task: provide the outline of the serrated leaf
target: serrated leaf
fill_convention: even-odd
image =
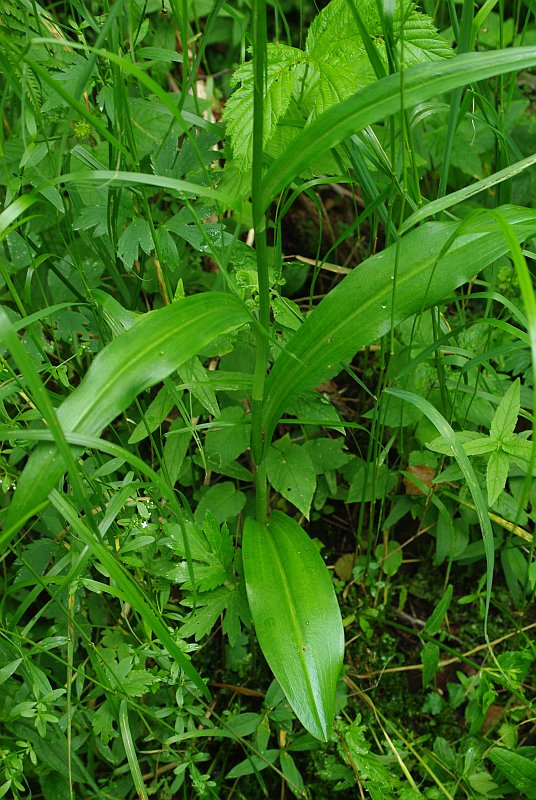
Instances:
[[[117,734],[113,727],[114,718],[109,707],[108,701],[105,701],[91,716],[91,722],[94,734],[100,738],[104,745],[108,745],[109,741],[117,735]]]
[[[505,487],[508,475],[510,458],[507,453],[500,449],[496,449],[491,454],[488,460],[486,474],[486,478],[488,498],[488,503],[491,507],[503,491]]]
[[[315,387],[341,370],[341,364],[349,360],[357,350],[382,336],[409,316],[441,301],[481,269],[508,251],[508,246],[494,220],[478,218],[463,224],[462,232],[457,237],[458,223],[429,223],[400,239],[397,244],[366,260],[341,281],[315,308],[279,355],[266,381],[266,399],[263,410],[264,427],[269,440],[282,414],[305,389]],[[536,230],[536,212],[526,209],[505,206],[502,212],[508,219],[517,237],[522,240]],[[395,292],[391,277],[397,272]],[[442,253],[449,242],[451,247]]]
[[[514,433],[518,418],[520,409],[520,382],[518,377],[511,385],[501,400],[497,408],[491,423],[490,432],[491,439],[498,441],[511,437]]]
[[[217,336],[235,329],[248,322],[250,317],[237,297],[213,292],[186,298],[181,301],[144,315],[133,327],[109,343],[96,357],[82,382],[61,405],[57,412],[58,420],[65,431],[93,436],[99,434],[106,425],[127,408],[139,393],[162,380],[207,345]],[[0,543],[5,544],[19,528],[23,521],[47,496],[64,471],[63,461],[54,444],[42,444],[34,450],[21,476],[8,513]],[[17,347],[18,341],[7,316],[4,311],[0,316],[0,336],[10,347]]]
[[[266,458],[266,467],[268,479],[273,488],[297,507],[308,518],[316,483],[315,470],[308,453],[304,447],[291,442],[290,437],[288,433],[269,448]]]
[[[312,100],[307,110],[315,116],[377,79],[372,61],[374,50],[369,54],[360,32],[355,12],[349,0],[332,0],[317,16],[310,27],[306,42],[306,51],[311,57],[317,71],[309,90],[304,92],[306,108],[310,96]],[[406,0],[397,0],[393,20],[393,32],[397,54],[402,68],[423,62],[451,57],[453,53],[446,40],[439,36],[430,17],[417,11],[413,3]],[[380,63],[387,70],[387,56],[384,41],[384,32],[376,0],[360,0],[358,12],[369,39],[368,46],[375,49]]]
[[[296,66],[306,59],[305,55],[301,50],[282,44],[268,44],[266,78],[264,94],[263,139],[264,146],[269,141],[278,122],[287,110],[291,100],[294,83]],[[241,84],[227,100],[223,119],[230,137],[234,158],[242,170],[249,169],[252,159],[253,113],[253,62],[246,62],[233,75],[234,82]]]
[[[328,741],[331,733],[335,708],[335,695],[344,652],[344,633],[339,609],[331,578],[318,551],[305,532],[296,522],[280,512],[273,512],[269,522],[263,525],[250,518],[246,520],[243,536],[243,562],[249,604],[258,639],[268,663],[294,711],[306,729],[319,740]]]
[[[309,168],[312,163],[339,143],[355,133],[400,111],[402,107],[408,109],[463,85],[513,71],[529,68],[536,64],[536,47],[517,47],[486,53],[468,53],[437,63],[432,72],[427,64],[418,64],[405,70],[403,83],[397,73],[375,81],[347,99],[329,109],[298,133],[292,142],[272,164],[264,176],[261,187],[260,207],[266,210],[278,193],[296,177]]]
[[[193,635],[197,642],[210,632],[222,613],[226,607],[229,599],[229,589],[223,587],[209,592],[205,592],[198,597],[196,608],[181,627],[180,631],[182,638],[188,638]]]

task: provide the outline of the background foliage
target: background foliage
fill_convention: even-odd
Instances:
[[[536,749],[533,720],[535,455],[533,444],[536,340],[534,179],[536,28],[532,1],[430,4],[287,0],[268,4],[264,31],[262,3],[161,0],[38,3],[1,1],[0,259],[1,419],[0,798],[250,798],[254,797],[489,798],[536,797]],[[253,53],[266,77],[262,103],[256,98]],[[343,672],[336,652],[345,636]],[[287,619],[299,620],[289,641]]]

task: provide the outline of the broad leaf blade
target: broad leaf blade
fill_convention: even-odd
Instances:
[[[488,461],[486,473],[486,478],[488,498],[488,505],[493,506],[505,487],[508,476],[510,460],[508,454],[501,449],[496,449],[491,454]]]
[[[144,315],[133,327],[109,343],[96,357],[81,384],[64,402],[56,413],[64,431],[96,436],[117,416],[128,407],[139,393],[164,379],[218,336],[236,329],[249,321],[249,315],[236,297],[219,293],[208,293],[183,299],[179,302]],[[5,534],[12,528],[11,535],[17,531],[22,520],[45,499],[64,470],[64,464],[54,444],[38,445],[22,474],[6,519]],[[0,320],[0,340],[2,337],[2,327],[10,324],[7,318]]]
[[[402,107],[406,109],[461,86],[508,72],[530,68],[536,64],[536,46],[499,50],[487,53],[469,53],[435,64],[432,72],[429,64],[419,64],[404,71],[402,84],[400,74],[393,74],[371,84],[339,104],[327,110],[297,136],[283,154],[271,166],[263,179],[261,204],[265,210],[277,194],[316,160],[340,142],[359,131],[400,111]]]
[[[274,512],[265,526],[250,518],[246,520],[243,537],[243,559],[248,598],[258,640],[269,665],[284,691],[291,706],[306,729],[319,740],[327,741],[331,735],[335,706],[335,693],[344,653],[344,634],[340,612],[330,576],[318,551],[305,532],[297,523],[280,512]]]
[[[530,800],[536,799],[536,762],[525,757],[518,753],[499,747],[494,747],[488,752],[487,756],[493,763],[507,778],[518,791],[522,792],[524,796]]]
[[[408,317],[444,299],[484,267],[508,251],[508,247],[494,220],[481,221],[463,222],[463,232],[441,256],[442,251],[455,235],[459,223],[429,223],[405,236],[396,244],[363,262],[339,283],[309,316],[279,356],[266,382],[264,421],[268,442],[281,415],[305,389],[314,388],[340,371],[342,362],[349,360],[359,349],[377,339]],[[536,231],[536,211],[515,207],[503,207],[502,211],[519,240]],[[393,293],[393,277],[396,273],[396,286]]]
[[[518,377],[511,385],[499,403],[491,424],[490,435],[495,441],[500,441],[509,437],[514,433],[518,418],[520,409],[520,382]]]

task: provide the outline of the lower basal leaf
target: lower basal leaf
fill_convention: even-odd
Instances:
[[[250,518],[246,520],[243,536],[243,559],[248,599],[258,639],[269,666],[283,689],[292,708],[306,729],[319,740],[328,741],[331,735],[335,708],[335,693],[344,655],[344,634],[340,612],[330,575],[316,547],[304,530],[292,519],[277,510],[266,524],[261,524]]]

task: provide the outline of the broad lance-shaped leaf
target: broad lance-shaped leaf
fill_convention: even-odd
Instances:
[[[108,344],[96,357],[82,382],[58,409],[57,416],[64,431],[97,436],[111,421],[128,407],[139,393],[163,380],[190,358],[197,354],[217,336],[231,332],[251,320],[241,301],[234,296],[214,292],[190,297],[145,315],[131,328]],[[21,521],[45,499],[65,470],[63,462],[55,444],[39,444],[32,454],[21,476],[5,522],[5,535],[11,529],[12,535],[17,531]],[[6,317],[0,324],[9,325]]]
[[[317,549],[304,530],[293,520],[280,512],[273,512],[269,522],[263,526],[251,518],[246,519],[243,535],[243,560],[248,599],[259,643],[269,665],[297,716],[308,731],[318,739],[327,741],[331,734],[335,709],[335,694],[344,654],[344,634],[340,612],[330,575]]]
[[[461,224],[461,235],[454,237],[460,223],[428,223],[400,239],[398,243],[363,262],[341,281],[317,306],[277,358],[265,386],[264,426],[268,443],[280,417],[303,391],[317,386],[340,371],[342,362],[348,361],[362,347],[370,344],[408,317],[447,298],[455,289],[470,279],[483,268],[506,253],[509,249],[495,221],[488,217],[479,217]],[[501,210],[519,241],[536,232],[536,211],[506,205]],[[450,247],[441,256],[443,249],[453,238]]]

